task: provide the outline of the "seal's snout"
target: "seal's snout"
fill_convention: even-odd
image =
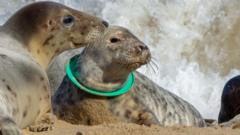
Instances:
[[[149,48],[144,44],[139,44],[135,46],[135,53],[141,57],[141,60],[143,64],[145,64],[149,62],[151,58],[151,56]]]
[[[142,51],[147,50],[149,50],[147,46],[145,45],[139,45],[139,47]]]
[[[149,50],[147,46],[145,45],[139,44],[141,45],[138,45],[135,47],[136,53],[140,54],[144,52],[144,51],[148,51]]]
[[[145,64],[147,64],[151,59],[151,55],[150,50],[147,45],[146,45],[141,41],[134,35],[128,30],[125,28],[117,26],[110,26],[106,31],[104,37],[104,42],[108,45],[106,46],[110,52],[113,56],[114,57],[113,60],[115,60],[117,64],[126,65],[124,66],[131,70],[134,70]]]

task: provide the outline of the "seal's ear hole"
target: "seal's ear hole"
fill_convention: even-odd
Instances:
[[[49,20],[48,23],[49,26],[53,25],[53,21],[51,20]]]
[[[74,23],[75,20],[73,16],[71,15],[66,15],[62,18],[62,22],[65,27],[71,27]]]
[[[113,37],[111,38],[110,39],[111,44],[112,43],[116,43],[121,41],[119,38]]]

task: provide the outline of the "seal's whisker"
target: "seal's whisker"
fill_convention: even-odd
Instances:
[[[155,61],[150,61],[150,65],[151,63],[152,65],[154,68],[154,69],[158,71],[159,69],[159,65],[154,62]]]
[[[153,65],[151,61],[150,66],[151,64],[154,70],[154,73],[157,74],[158,74],[158,67],[154,66],[154,63]]]
[[[155,74],[158,74],[159,72],[159,68],[160,68],[157,62],[156,58],[152,57],[149,63],[151,66]]]
[[[158,61],[156,58],[152,56],[151,59],[156,62]]]
[[[152,74],[153,72],[153,70],[149,63],[147,65],[147,72],[146,73]]]
[[[156,72],[151,63],[148,63],[150,64],[146,64],[150,67],[148,68],[149,70],[149,74],[156,74]]]
[[[149,62],[152,62],[159,70],[159,66],[157,61],[156,58],[152,57],[151,61]]]
[[[144,66],[144,70],[142,71],[145,75],[147,73],[148,69],[149,68],[148,63]]]

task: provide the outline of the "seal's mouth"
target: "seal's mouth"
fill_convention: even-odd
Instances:
[[[71,43],[75,46],[73,47],[81,47],[86,46],[86,43],[81,43],[73,42]]]
[[[75,41],[70,41],[72,48],[77,48],[87,46],[87,43],[79,42],[79,43]]]
[[[135,70],[143,65],[144,65],[150,62],[151,60],[151,53],[147,50],[143,51],[142,51],[141,55],[137,56],[130,56],[126,58],[122,59],[120,60],[122,61],[117,62],[121,65],[124,65],[122,66],[127,68],[127,69],[132,71]],[[124,57],[126,57],[125,55]]]
[[[150,53],[145,54],[147,55],[141,55],[140,57],[122,60],[120,61],[122,62],[118,62],[119,64],[124,66],[125,67],[130,70],[135,70],[143,65],[144,65],[150,62],[151,58],[151,57]]]
[[[143,64],[144,66],[144,63],[138,62],[130,64],[126,67],[129,69],[133,69],[134,70],[142,66]],[[145,64],[146,64],[146,63],[145,62]]]

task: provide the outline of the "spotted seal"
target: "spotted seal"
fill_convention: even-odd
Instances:
[[[225,85],[222,93],[221,100],[221,107],[218,119],[218,123],[222,123],[228,121],[233,118],[237,115],[240,114],[240,76],[236,76],[228,81]]]
[[[54,2],[38,2],[25,6],[8,19],[4,25],[0,29],[0,79],[0,126],[1,134],[6,135],[17,135],[21,134],[19,129],[32,125],[29,130],[36,131],[48,130],[52,123],[52,122],[41,124],[42,121],[50,120],[47,112],[51,109],[50,100],[50,94],[48,77],[45,71],[49,63],[52,58],[65,50],[81,47],[83,44],[87,44],[91,42],[103,32],[107,26],[107,23],[101,19]]]
[[[163,89],[141,74],[135,71],[135,84],[128,93],[119,96],[111,97],[105,97],[93,95],[86,92],[72,83],[71,77],[65,76],[61,84],[56,91],[53,92],[52,99],[53,111],[59,118],[74,124],[84,124],[91,125],[103,123],[124,121],[125,122],[131,122],[148,125],[153,124],[158,124],[164,126],[170,126],[179,124],[189,126],[205,126],[205,123],[198,111],[191,105],[179,97]],[[112,91],[118,89],[124,85],[131,72],[150,61],[151,56],[148,47],[130,32],[126,29],[122,27],[113,26],[108,28],[102,38],[97,40],[97,42],[83,49],[82,53],[71,58],[71,62],[74,61],[71,67],[72,72],[77,81],[85,87],[91,88],[106,92]],[[49,75],[53,75],[51,71],[56,71],[56,68],[53,63],[48,71]],[[53,80],[54,76],[48,76]],[[59,81],[53,81],[54,84]]]

